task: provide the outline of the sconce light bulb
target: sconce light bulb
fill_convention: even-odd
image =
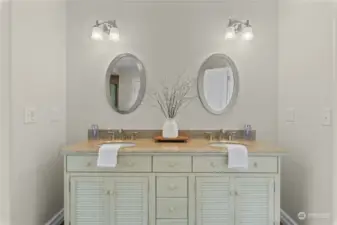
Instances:
[[[235,28],[233,27],[227,27],[225,35],[225,39],[227,40],[232,39],[234,39],[236,35],[235,32]]]
[[[118,42],[120,39],[119,31],[117,27],[113,27],[110,29],[109,38],[109,39],[115,42]]]
[[[103,40],[103,32],[101,28],[97,26],[94,26],[92,30],[92,33],[91,38],[94,40]]]
[[[251,26],[248,26],[243,29],[242,38],[245,40],[249,41],[253,39],[254,37],[253,31]]]

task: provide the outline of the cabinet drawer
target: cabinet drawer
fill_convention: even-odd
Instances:
[[[225,172],[258,173],[278,173],[278,162],[277,157],[249,157],[249,162],[248,169],[228,169],[228,156],[213,156],[209,157],[195,156],[193,159],[193,172]]]
[[[186,219],[158,219],[156,223],[156,225],[187,225],[188,223]]]
[[[157,197],[187,197],[187,177],[157,177]]]
[[[99,171],[112,172],[151,172],[151,156],[118,156],[117,166],[115,168],[97,167],[97,156],[67,156],[67,171],[74,172],[95,172]]]
[[[153,159],[153,171],[156,172],[191,172],[191,157],[189,156],[154,156]]]
[[[160,219],[183,219],[187,218],[187,198],[157,198],[157,218]]]

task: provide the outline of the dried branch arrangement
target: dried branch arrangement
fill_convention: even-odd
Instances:
[[[161,84],[161,90],[157,90],[150,94],[150,97],[155,101],[156,105],[167,119],[171,119],[175,118],[180,110],[185,107],[189,105],[195,97],[189,97],[188,95],[192,89],[194,84],[194,80],[190,78],[188,79],[182,80],[180,76],[176,82],[172,86],[168,85],[166,81]]]

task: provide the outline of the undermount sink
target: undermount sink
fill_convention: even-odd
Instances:
[[[225,148],[232,147],[240,145],[246,146],[243,144],[238,142],[232,141],[223,141],[221,142],[215,142],[208,144],[212,147]]]
[[[126,142],[110,141],[105,141],[99,144],[99,146],[100,146],[104,144],[109,145],[120,145],[121,148],[125,148],[132,147],[136,146],[136,144],[132,142]]]

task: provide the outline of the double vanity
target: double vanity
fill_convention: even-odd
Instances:
[[[255,136],[249,124],[239,132],[239,136],[246,139],[235,142],[216,142],[204,139],[204,131],[193,131],[195,135],[186,143],[157,143],[152,140],[153,135],[144,135],[147,131],[142,133],[129,131],[131,139],[138,135],[138,139],[122,145],[118,153],[118,162],[115,168],[97,166],[98,152],[99,147],[104,141],[90,139],[104,139],[108,135],[113,142],[117,138],[126,140],[123,130],[101,132],[97,125],[93,125],[89,133],[89,141],[64,148],[65,225],[276,225],[280,225],[280,158],[284,152],[280,149],[254,141]],[[239,72],[233,60],[225,54],[213,54],[204,61],[199,70],[197,81],[198,96],[205,109],[212,114],[220,116],[232,108],[239,93]],[[115,112],[126,115],[136,110],[143,101],[146,89],[145,65],[134,55],[126,53],[117,56],[109,65],[106,75],[106,94],[108,103]],[[178,126],[175,120],[178,111],[194,99],[190,93],[193,82],[189,80],[182,80],[180,78],[170,87],[165,84],[157,85],[161,90],[148,94],[166,118],[161,134],[164,138],[178,138]],[[229,144],[244,144],[248,150],[248,169],[229,169],[227,149]],[[224,133],[222,129],[218,136],[220,140]],[[213,132],[206,132],[211,140]],[[227,137],[232,140],[232,133]],[[219,116],[219,126],[222,121]]]
[[[186,143],[156,143],[151,139],[139,139],[119,149],[117,168],[107,168],[97,167],[98,148],[102,141],[93,140],[66,147],[64,151],[65,207],[65,224],[78,225],[249,225],[275,225],[280,223],[280,157],[284,154],[281,149],[265,145],[256,141],[236,141],[241,144],[246,145],[249,153],[249,169],[228,169],[226,141],[214,148],[209,140],[199,139],[193,139]]]

